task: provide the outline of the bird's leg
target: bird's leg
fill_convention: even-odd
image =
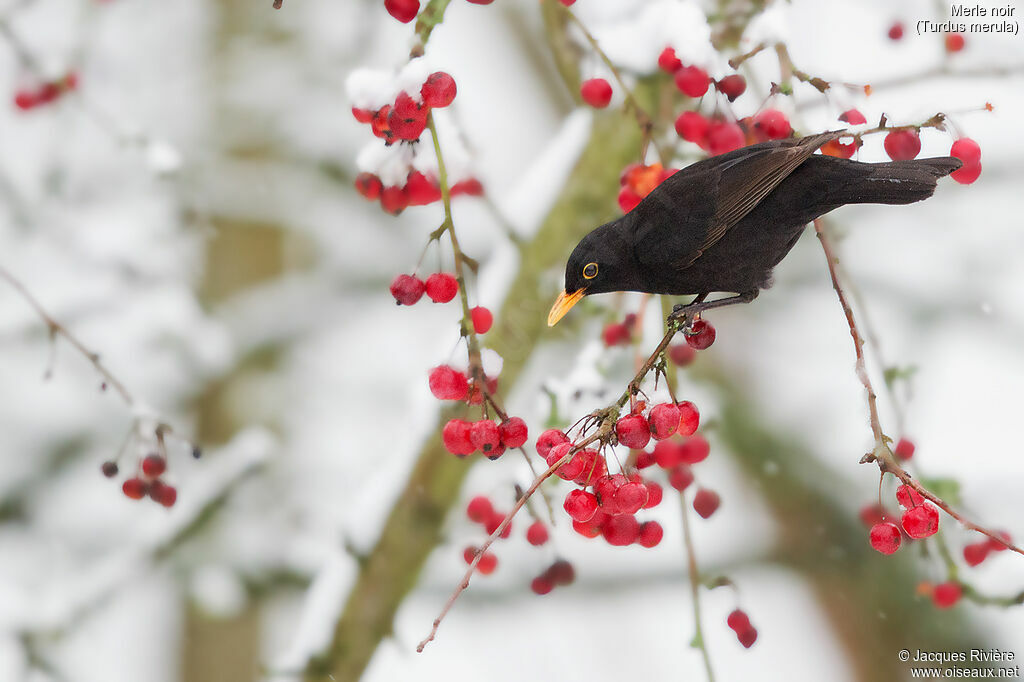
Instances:
[[[755,289],[750,291],[741,293],[737,295],[712,301],[705,301],[707,294],[702,294],[689,304],[675,307],[669,318],[671,320],[677,320],[684,317],[691,318],[707,310],[740,303],[747,303],[755,299],[759,293],[759,290]]]
[[[704,292],[699,294],[688,304],[676,304],[673,308],[673,312],[670,317],[672,319],[677,319],[687,314],[687,311],[691,310],[691,306],[702,303],[711,292]]]

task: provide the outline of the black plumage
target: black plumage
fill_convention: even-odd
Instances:
[[[790,252],[807,223],[843,205],[856,203],[909,204],[932,196],[938,179],[961,167],[960,160],[950,157],[868,164],[814,153],[822,144],[840,136],[839,131],[810,136],[760,143],[694,163],[665,180],[625,216],[597,228],[583,238],[570,255],[565,274],[565,288],[548,317],[552,325],[584,295],[617,291],[637,291],[657,294],[698,295],[698,303],[689,312],[753,299],[759,290],[770,285],[772,269]],[[732,292],[739,295],[717,301],[703,302],[711,292]]]

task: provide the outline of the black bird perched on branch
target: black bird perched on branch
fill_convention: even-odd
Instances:
[[[754,300],[760,289],[770,287],[771,271],[794,246],[804,227],[812,220],[843,205],[856,203],[907,204],[928,198],[934,192],[937,180],[961,167],[959,159],[947,157],[868,164],[814,153],[821,145],[842,135],[842,131],[828,133],[756,144],[692,164],[666,179],[629,213],[592,231],[580,241],[570,256],[565,273],[565,287],[549,313],[548,324],[552,326],[585,295],[618,291],[698,296],[692,304],[677,307],[674,316],[693,315],[707,309]],[[712,292],[731,292],[738,295],[712,301],[703,300]]]

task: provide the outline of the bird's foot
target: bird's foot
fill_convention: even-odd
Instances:
[[[684,327],[688,326],[699,317],[703,311],[740,303],[747,303],[755,299],[760,291],[753,290],[730,297],[709,301],[704,300],[706,295],[702,295],[689,304],[674,305],[673,311],[669,316],[669,321],[686,320]]]

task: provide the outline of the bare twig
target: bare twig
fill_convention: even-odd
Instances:
[[[682,515],[685,547],[687,556],[688,574],[692,594],[695,629],[694,644],[701,652],[707,675],[708,682],[714,682],[714,676],[709,653],[703,634],[700,606],[700,590],[701,580],[691,533],[689,511],[685,494],[682,490],[679,495],[682,506]]]

